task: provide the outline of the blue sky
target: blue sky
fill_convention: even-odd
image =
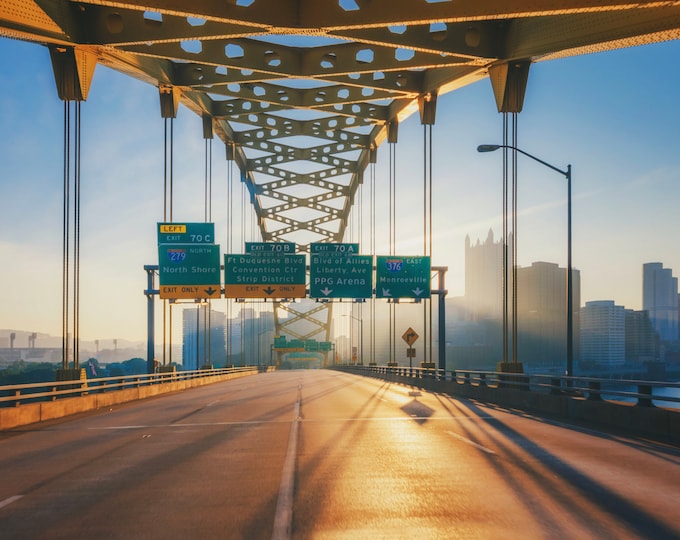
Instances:
[[[531,68],[524,109],[519,116],[519,147],[560,168],[573,167],[573,264],[581,273],[581,301],[611,299],[631,309],[641,309],[642,263],[658,261],[680,276],[680,105],[678,101],[680,42],[667,43],[534,64]],[[144,264],[157,263],[155,223],[163,218],[163,127],[156,88],[98,66],[88,100],[83,105],[81,276],[81,338],[86,339],[113,338],[145,340],[146,309]],[[63,106],[57,97],[47,50],[41,46],[0,38],[0,58],[2,63],[0,109],[0,276],[3,292],[0,302],[0,328],[61,334],[62,152]],[[498,239],[501,231],[501,153],[477,154],[477,144],[501,142],[502,117],[497,112],[488,79],[439,98],[434,136],[434,235],[433,264],[448,266],[447,287],[452,297],[464,294],[464,238],[484,239],[491,227]],[[521,266],[544,260],[566,266],[566,185],[563,177],[527,159],[519,162],[518,258]],[[422,245],[422,127],[414,116],[402,124],[397,149],[397,251],[406,254],[418,253]],[[203,221],[204,144],[199,118],[181,106],[175,125],[175,220]],[[241,230],[227,231],[225,198],[229,165],[217,139],[213,145],[213,214],[219,243],[225,246],[230,233],[240,248]],[[378,198],[377,254],[387,253],[387,147],[380,147],[376,171]],[[253,227],[250,217],[246,237]]]

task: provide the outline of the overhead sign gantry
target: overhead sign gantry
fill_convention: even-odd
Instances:
[[[246,242],[246,254],[224,254],[224,297],[239,299],[289,299],[310,297],[319,300],[342,299],[365,299],[374,297],[390,299],[410,298],[419,299],[429,298],[431,293],[430,257],[376,256],[375,288],[374,292],[373,255],[359,255],[359,243],[310,243],[309,290],[307,290],[306,258],[304,254],[296,254],[296,244],[288,242]],[[207,299],[222,297],[219,245],[214,244],[214,223],[158,223],[158,234],[160,297],[164,299]]]

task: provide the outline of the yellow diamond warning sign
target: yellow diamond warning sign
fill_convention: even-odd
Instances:
[[[403,335],[402,338],[409,346],[412,346],[415,341],[419,338],[419,336],[410,326]]]

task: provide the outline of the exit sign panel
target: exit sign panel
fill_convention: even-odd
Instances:
[[[310,243],[310,298],[371,298],[373,293],[373,257],[359,255],[359,243],[324,243]]]
[[[164,299],[196,299],[217,298],[221,297],[220,280],[220,254],[218,245],[178,244],[164,244],[159,246],[159,296]]]
[[[306,294],[306,261],[304,255],[254,254],[229,254],[224,256],[225,294],[226,298],[304,298]]]
[[[376,298],[429,298],[431,293],[431,264],[429,256],[376,256]]]

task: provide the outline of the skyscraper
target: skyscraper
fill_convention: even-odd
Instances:
[[[644,310],[640,311],[626,310],[625,315],[625,347],[626,351],[625,355],[627,361],[637,363],[654,362],[659,361],[661,352],[659,336],[650,321],[648,312]]]
[[[612,300],[585,302],[587,303],[581,310],[580,322],[581,326],[580,336],[581,346],[581,363],[606,367],[621,366],[625,364],[625,307],[616,305]]]
[[[562,371],[566,368],[567,348],[567,291],[566,284],[567,268],[560,268],[556,263],[534,262],[531,267],[519,268],[517,273],[518,283],[518,353],[522,362],[532,368],[550,368]],[[577,311],[580,304],[580,272],[573,269],[573,305]],[[579,312],[575,311],[573,318],[574,337],[579,335]],[[578,359],[579,343],[573,342],[574,357]]]
[[[542,368],[565,371],[567,359],[567,289],[566,284],[567,270],[553,263],[536,262],[530,267],[517,269],[517,300],[518,360],[530,369]],[[454,336],[456,365],[471,365],[477,354],[470,354],[472,350],[479,352],[482,346],[493,346],[484,353],[498,362],[503,358],[503,255],[504,245],[502,239],[495,243],[493,231],[489,230],[485,241],[472,244],[468,235],[465,241],[465,297],[461,304],[467,314],[465,328],[458,322],[458,328],[452,328],[449,335]],[[579,343],[580,272],[573,269],[573,301],[574,357],[578,359]],[[507,248],[507,268],[508,320],[511,325],[512,279],[512,245],[513,239],[511,234]],[[466,356],[470,357],[470,362],[463,362]]]
[[[504,245],[502,239],[495,243],[493,232],[490,228],[486,239],[482,244],[479,240],[473,245],[468,234],[465,240],[465,304],[475,320],[496,319],[501,319],[503,306],[502,299],[503,253]],[[512,245],[507,246],[509,258],[512,251]],[[508,260],[508,266],[512,262]],[[512,240],[510,236],[510,245]]]
[[[224,366],[226,362],[226,343],[225,339],[226,321],[226,314],[211,309],[208,314],[208,306],[199,304],[194,308],[187,308],[183,310],[183,331],[182,354],[182,365],[186,370],[198,369],[205,365]]]
[[[679,326],[680,315],[678,305],[678,279],[672,275],[672,269],[663,269],[663,264],[658,262],[643,263],[643,310],[648,311],[650,319],[659,336],[662,341],[676,341],[680,339]]]

